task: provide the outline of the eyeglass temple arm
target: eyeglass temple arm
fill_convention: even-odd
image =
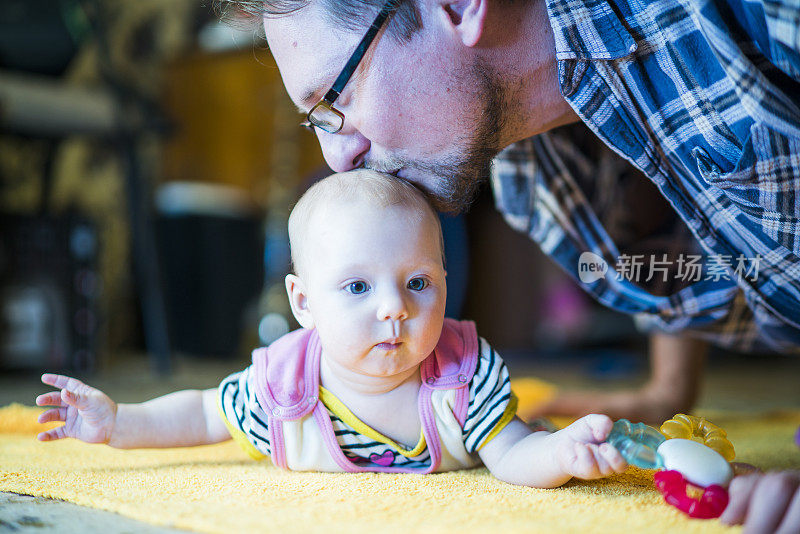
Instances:
[[[367,32],[359,43],[354,52],[328,92],[324,95],[323,100],[330,104],[337,98],[348,82],[366,51],[389,15],[396,8],[396,0],[389,0],[383,7],[374,20]]]

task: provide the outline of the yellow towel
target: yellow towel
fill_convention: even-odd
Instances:
[[[232,442],[195,448],[125,451],[68,440],[40,444],[34,436],[43,427],[34,422],[40,409],[14,405],[0,409],[0,490],[61,499],[86,506],[112,511],[152,524],[210,532],[294,532],[403,533],[527,533],[561,531],[604,532],[733,532],[715,520],[691,520],[664,503],[652,484],[652,472],[631,468],[624,474],[597,481],[573,481],[558,489],[544,490],[513,486],[496,480],[484,469],[425,475],[299,473],[278,470],[266,462],[254,462]],[[757,415],[723,413],[703,414],[725,429],[736,447],[738,461],[749,462],[764,468],[800,468],[800,450],[793,443],[793,434],[800,423],[800,411]],[[513,386],[521,401],[543,400],[553,392],[551,388],[542,395],[541,383],[520,381]]]

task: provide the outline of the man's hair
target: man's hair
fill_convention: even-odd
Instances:
[[[428,218],[437,228],[443,263],[444,261],[442,232],[438,216],[423,193],[413,185],[396,177],[367,169],[358,169],[352,171],[334,174],[315,183],[302,196],[293,208],[289,218],[288,227],[293,270],[297,274],[303,263],[302,256],[303,244],[307,239],[307,234],[315,217],[325,217],[326,208],[335,209],[335,204],[345,204],[363,201],[381,207],[399,206],[407,209],[409,218],[418,223]]]
[[[306,7],[314,0],[213,0],[214,9],[221,19],[237,26],[255,27],[260,26],[263,17],[277,17],[289,15]],[[354,31],[365,30],[387,0],[316,0],[322,3],[323,10],[331,23]],[[421,18],[415,0],[393,0],[397,7],[386,24],[387,34],[401,42],[407,42],[422,27]]]

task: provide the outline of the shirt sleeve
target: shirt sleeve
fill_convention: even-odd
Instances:
[[[768,313],[754,314],[743,293],[740,289],[730,303],[726,315],[721,319],[698,328],[675,329],[670,327],[658,315],[642,314],[634,314],[634,322],[639,331],[646,334],[663,333],[674,335],[678,334],[707,341],[721,347],[740,352],[758,353],[775,352],[787,354],[800,354],[797,330]]]
[[[465,447],[469,453],[476,452],[498,434],[515,417],[517,406],[517,398],[513,394],[511,390],[509,373],[505,364],[498,354],[484,339],[480,338],[479,342],[480,348],[476,370],[469,387],[469,403],[463,433]]]
[[[727,0],[733,8],[732,16],[758,47],[760,52],[766,56],[772,63],[796,81],[800,81],[800,26],[797,22],[800,18],[800,3],[795,1],[777,0]]]
[[[253,458],[259,460],[271,454],[268,429],[268,418],[256,397],[251,378],[251,366],[243,371],[231,374],[221,382],[218,388],[218,406],[222,419],[234,440]]]

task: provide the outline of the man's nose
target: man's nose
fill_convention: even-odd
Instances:
[[[400,291],[394,289],[383,291],[380,297],[380,301],[377,313],[377,318],[382,321],[389,320],[404,320],[408,318],[409,314],[408,304]]]
[[[324,158],[331,169],[335,172],[345,172],[359,167],[363,165],[366,155],[370,148],[370,141],[357,130],[345,124],[344,128],[336,134],[331,134],[317,128],[317,134],[322,150]]]

